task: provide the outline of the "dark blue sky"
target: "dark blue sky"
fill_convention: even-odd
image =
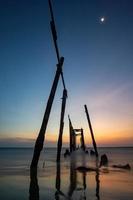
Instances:
[[[61,54],[65,57],[64,70],[64,74],[69,96],[68,101],[66,114],[70,114],[76,126],[80,124],[86,126],[84,116],[83,106],[86,102],[89,108],[97,134],[100,137],[103,132],[107,132],[111,135],[116,130],[118,136],[127,137],[131,140],[133,130],[132,126],[133,120],[133,56],[133,0],[53,0],[53,5],[58,33],[58,41]],[[50,30],[49,22],[50,18],[47,0],[42,1],[38,0],[33,1],[25,0],[22,1],[18,0],[0,0],[0,7],[0,89],[1,93],[0,104],[0,135],[1,141],[10,138],[35,138],[40,127],[45,107],[56,68],[57,63]],[[58,133],[60,107],[62,92],[62,85],[60,81],[48,129],[50,135]],[[100,17],[105,16],[105,23],[100,23]],[[66,138],[68,129],[66,127]],[[68,125],[66,116],[66,126]]]

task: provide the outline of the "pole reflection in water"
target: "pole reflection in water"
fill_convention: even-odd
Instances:
[[[73,200],[87,200],[88,198],[86,192],[90,189],[88,188],[87,187],[87,175],[89,179],[89,172],[85,171],[82,171],[80,172],[76,170],[77,164],[76,155],[74,155],[78,152],[74,152],[70,159],[70,183],[67,194],[64,194],[61,189],[61,164],[59,161],[56,165],[56,176],[55,185],[56,191],[54,195],[53,199],[58,200],[64,199]],[[39,200],[39,189],[37,175],[37,168],[33,168],[31,169],[30,170],[30,179],[29,196],[29,200]],[[100,182],[99,175],[98,160],[96,160],[96,171],[94,176],[95,176],[96,185],[95,190],[95,198],[98,200],[100,200]],[[84,154],[82,157],[80,158],[81,162],[81,166],[85,166]]]
[[[85,194],[86,186],[86,173],[85,171],[81,172],[81,181],[82,187],[78,187],[78,185],[80,182],[80,180],[78,180],[78,173],[79,173],[76,169],[77,162],[75,153],[74,151],[74,155],[70,155],[73,157],[71,157],[70,166],[70,184],[68,194],[68,199],[72,199],[74,200],[75,198],[72,196],[74,196],[74,192],[80,191],[81,193],[82,194],[78,194],[77,192],[78,196],[76,196],[76,199],[85,200],[86,200],[86,192]],[[85,161],[83,157],[84,157],[83,155],[81,162],[83,166],[85,162]]]
[[[30,180],[29,195],[29,200],[39,200],[39,189],[37,175],[37,168],[31,168],[30,171]]]
[[[60,162],[57,162],[56,165],[56,181],[55,185],[56,189],[55,196],[55,200],[60,200],[60,196],[62,196],[66,198],[65,194],[61,191],[61,166]]]
[[[72,197],[74,190],[76,190],[77,180],[77,173],[75,167],[76,169],[76,158],[74,152],[72,155],[71,153],[70,164],[70,184],[68,194],[69,197]]]
[[[96,194],[97,200],[100,200],[100,194],[99,196],[100,186],[100,182],[99,175],[99,171],[98,158],[96,158],[96,177],[95,175],[96,183]]]
[[[58,200],[60,199],[60,195],[59,197],[60,193],[60,183],[61,185],[60,181],[61,183],[60,170],[60,162],[56,164],[56,186],[55,199]]]

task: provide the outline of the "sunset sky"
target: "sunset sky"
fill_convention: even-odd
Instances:
[[[87,104],[98,147],[99,146],[133,146],[133,0],[53,0],[53,5],[58,33],[58,42],[61,54],[65,59],[63,67],[64,74],[68,95],[65,119],[65,125],[63,141],[66,146],[69,140],[69,133],[68,114],[70,115],[74,128],[84,128],[86,145],[90,146],[92,142],[84,109],[84,104]],[[56,57],[49,25],[50,15],[47,0],[0,0],[0,89],[1,93],[0,102],[0,147],[21,146],[26,147],[33,146],[41,125],[44,112],[56,69],[57,60]],[[56,142],[58,137],[62,91],[62,83],[60,79],[47,130],[45,146],[56,146]],[[102,17],[106,18],[104,22],[99,21]]]

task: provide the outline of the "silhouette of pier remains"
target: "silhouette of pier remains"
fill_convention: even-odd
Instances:
[[[30,178],[29,199],[34,199],[38,200],[39,198],[39,189],[37,177],[37,168],[40,155],[41,152],[43,148],[43,146],[45,139],[45,135],[49,118],[51,111],[54,99],[60,78],[61,78],[63,87],[62,101],[61,106],[60,120],[59,131],[59,135],[57,145],[57,155],[56,159],[57,163],[56,186],[56,188],[55,199],[59,199],[60,194],[65,197],[66,197],[62,192],[60,188],[61,188],[60,162],[62,146],[62,141],[64,125],[64,120],[66,104],[66,100],[68,96],[64,78],[63,71],[64,57],[60,56],[59,50],[57,42],[57,34],[55,24],[51,1],[49,0],[48,0],[49,4],[51,19],[50,24],[52,35],[54,45],[57,59],[56,70],[53,83],[50,92],[47,102],[41,127],[37,138],[35,144],[32,161],[30,167]],[[80,135],[81,148],[84,152],[86,148],[84,136],[84,131],[82,128],[78,129],[74,129],[71,120],[69,116],[68,115],[69,123],[69,127],[70,145],[69,143],[70,153],[71,153],[76,150],[76,137]],[[77,181],[77,177],[75,169],[75,167],[71,162],[70,169],[70,185],[68,195],[71,198],[75,189],[76,189]],[[88,111],[86,104],[85,106],[85,110],[91,135],[96,157],[98,158],[98,152],[96,143]],[[96,188],[96,194],[98,200],[99,198],[99,171],[97,171],[96,178],[97,185]],[[84,171],[83,176],[83,188],[85,192],[86,186],[86,174]]]
[[[51,111],[55,95],[60,77],[61,77],[62,82],[63,86],[63,91],[61,108],[60,121],[59,134],[57,146],[57,156],[56,161],[58,162],[60,161],[62,145],[62,141],[64,125],[64,120],[66,104],[67,94],[67,89],[66,89],[64,77],[63,72],[64,57],[61,57],[59,51],[57,40],[57,34],[54,17],[52,7],[51,1],[49,0],[49,4],[51,19],[50,24],[52,36],[56,54],[57,60],[57,67],[53,83],[51,89],[46,106],[46,107],[41,127],[37,138],[35,144],[33,156],[30,168],[37,168],[40,155],[41,152],[43,148],[43,146],[45,139],[45,135],[49,118]],[[70,151],[71,153],[76,150],[76,136],[80,135],[81,139],[81,147],[85,152],[85,146],[84,133],[82,128],[80,129],[74,129],[71,121],[69,116],[69,120],[70,140]],[[85,110],[89,126],[95,152],[96,157],[98,157],[98,153],[95,138],[94,140],[94,135],[91,124],[90,119],[88,112],[87,106],[85,104]]]

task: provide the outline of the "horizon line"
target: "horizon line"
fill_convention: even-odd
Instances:
[[[99,148],[133,148],[133,146],[98,146],[100,147],[96,147]],[[30,148],[34,149],[34,147],[22,147],[24,146],[20,147],[22,146],[17,147],[13,146],[15,147],[12,146],[8,147],[4,146],[6,147],[0,147],[0,149],[5,148],[28,148],[26,149]],[[55,146],[52,147],[48,146],[44,147],[47,148],[58,148]],[[92,148],[94,147],[87,147],[87,149]],[[70,148],[68,147],[61,147],[64,148]],[[44,149],[44,148],[43,147],[43,149]]]

